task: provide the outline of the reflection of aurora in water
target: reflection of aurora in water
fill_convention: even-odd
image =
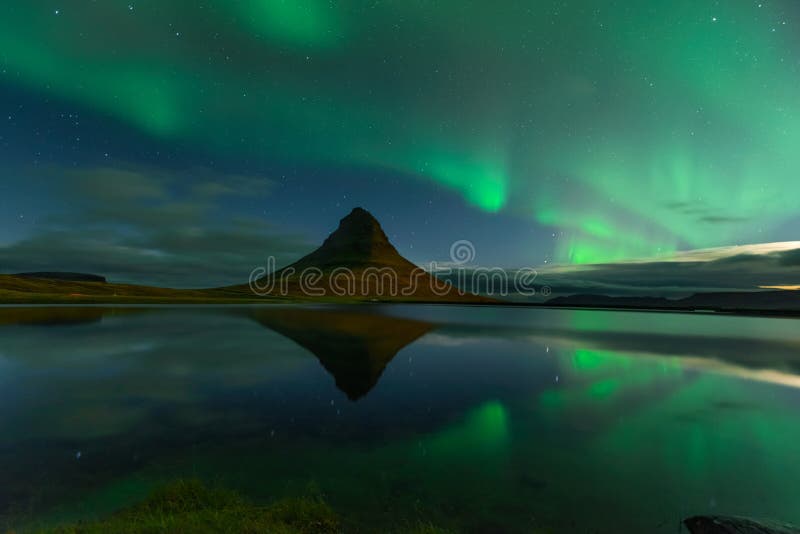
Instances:
[[[652,490],[659,487],[671,497],[685,503],[708,501],[707,509],[722,507],[729,513],[753,513],[768,517],[780,517],[793,501],[787,489],[797,487],[797,468],[787,459],[793,455],[800,436],[800,425],[792,409],[798,399],[797,391],[755,384],[745,379],[732,378],[724,367],[721,372],[710,366],[682,365],[683,359],[643,358],[610,352],[576,351],[559,359],[565,364],[559,370],[565,377],[563,388],[544,391],[540,397],[540,407],[554,420],[584,421],[588,414],[599,426],[590,429],[591,449],[603,452],[603,470],[617,473],[620,480],[638,477],[645,469],[667,477],[666,481],[653,482]],[[633,486],[628,482],[619,485],[623,492]],[[680,487],[672,487],[670,482],[680,480]]]
[[[506,452],[510,437],[508,414],[502,403],[495,401],[489,401],[467,414],[464,421],[435,434],[420,442],[420,446],[438,462],[447,463],[460,456],[463,462],[463,456],[473,457],[477,456],[488,457],[495,456],[499,453]]]
[[[421,517],[453,528],[619,532],[620,524],[633,531],[673,532],[679,517],[702,512],[771,517],[798,522],[795,497],[800,491],[800,466],[794,461],[800,430],[796,412],[800,389],[749,379],[741,371],[769,371],[795,377],[775,346],[793,346],[798,337],[794,321],[686,316],[617,313],[420,307],[361,307],[363,313],[396,313],[432,326],[433,332],[398,350],[372,389],[355,403],[347,399],[311,352],[251,320],[251,312],[229,309],[139,311],[88,316],[83,324],[76,313],[63,314],[69,324],[55,327],[38,312],[17,320],[46,326],[21,325],[0,319],[4,343],[0,423],[7,431],[0,455],[3,506],[36,492],[36,509],[49,517],[84,517],[136,498],[159,481],[188,473],[224,483],[258,500],[304,492],[310,483],[322,490],[338,510],[375,530],[383,524]],[[686,340],[705,330],[708,344],[722,343],[726,323],[746,351],[765,355],[760,369],[746,366],[727,349],[688,355]],[[655,331],[649,352],[637,351],[641,343],[614,345],[646,329]],[[388,326],[394,319],[385,315],[362,324]],[[750,324],[761,325],[771,338],[759,340]],[[670,355],[669,331],[680,356]],[[721,362],[716,355],[728,352],[731,362]],[[349,327],[347,335],[358,337],[358,329]]]

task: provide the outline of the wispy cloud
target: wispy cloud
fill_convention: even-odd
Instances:
[[[258,176],[219,176],[206,169],[173,172],[134,167],[130,168],[92,168],[60,172],[60,184],[64,210],[43,219],[30,236],[0,249],[0,271],[65,270],[98,273],[114,281],[158,284],[176,287],[198,287],[246,282],[249,272],[270,254],[287,263],[308,251],[312,246],[301,236],[283,231],[263,218],[251,215],[231,216],[229,209],[223,213],[219,205],[223,198],[238,197],[257,198],[268,194],[272,181]]]
[[[800,271],[796,268],[800,263],[800,241],[793,241],[714,248],[680,252],[665,257],[636,259],[622,262],[575,266],[567,265],[550,266],[540,269],[537,282],[547,284],[564,292],[634,293],[656,295],[715,290],[752,290],[768,287],[792,286],[800,284]]]

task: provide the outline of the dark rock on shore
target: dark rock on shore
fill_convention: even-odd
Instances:
[[[761,522],[746,518],[715,516],[696,516],[685,519],[683,522],[691,534],[800,534],[800,529],[791,525],[774,522]]]

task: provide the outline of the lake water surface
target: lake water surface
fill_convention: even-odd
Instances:
[[[800,521],[800,320],[724,316],[482,307],[376,305],[343,307],[55,308],[0,308],[0,528],[95,517],[142,498],[152,487],[179,477],[197,477],[232,488],[257,501],[320,491],[354,530],[373,532],[423,519],[462,532],[677,532],[680,519],[700,512]]]

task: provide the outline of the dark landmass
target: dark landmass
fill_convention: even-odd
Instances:
[[[10,275],[0,275],[0,303],[9,304],[84,304],[107,303],[166,303],[175,302],[200,303],[218,299],[204,290],[184,290],[127,284],[87,281],[78,281],[25,277]]]
[[[77,282],[93,282],[106,283],[107,281],[105,277],[97,275],[84,273],[64,272],[27,272],[25,273],[19,273],[12,275],[17,277],[26,278],[43,279],[64,281]]]
[[[575,307],[625,309],[669,310],[680,311],[713,311],[734,313],[761,312],[770,312],[790,314],[800,314],[800,291],[779,290],[767,291],[698,293],[685,298],[673,299],[654,297],[622,297],[588,294],[581,294],[550,299],[543,305],[555,307]]]
[[[675,302],[665,298],[657,297],[634,297],[630,296],[620,297],[590,294],[576,294],[576,295],[557,297],[546,301],[544,305],[551,306],[584,307],[630,307],[653,308],[665,307],[669,306]]]
[[[746,518],[727,517],[719,516],[696,516],[684,520],[683,522],[691,534],[800,534],[800,529],[791,525],[774,522],[761,522]]]
[[[378,222],[368,211],[357,207],[341,220],[337,230],[332,233],[319,248],[290,265],[275,272],[271,278],[275,283],[274,294],[287,294],[291,296],[308,296],[301,288],[301,273],[319,269],[320,279],[313,284],[324,291],[325,295],[332,296],[343,293],[342,297],[357,300],[376,300],[413,302],[478,303],[498,302],[493,299],[459,291],[455,286],[436,277],[401,256],[390,242]],[[249,284],[220,289],[225,295],[253,294]],[[270,278],[265,277],[258,284],[268,287]],[[281,279],[286,288],[282,293],[279,287]]]
[[[726,310],[748,309],[767,310],[785,310],[800,311],[800,292],[787,290],[773,290],[769,291],[737,292],[698,293],[680,301],[682,305],[697,308],[710,308]]]
[[[553,298],[543,304],[508,302],[461,291],[453,285],[425,271],[401,256],[388,239],[377,220],[363,208],[356,208],[341,220],[339,226],[317,249],[295,262],[255,281],[262,290],[260,295],[254,293],[249,283],[217,288],[197,289],[176,289],[126,284],[109,283],[104,277],[91,274],[63,272],[42,272],[0,275],[0,302],[9,304],[116,303],[155,303],[330,302],[399,302],[461,304],[500,304],[509,305],[632,310],[739,313],[800,316],[800,291],[777,290],[701,293],[680,299],[640,296],[615,296],[583,294]],[[317,292],[308,292],[309,279],[300,274],[314,271],[315,279],[309,283]]]
[[[389,267],[405,272],[419,268],[400,255],[391,243],[378,222],[370,213],[362,208],[358,207],[341,220],[339,226],[323,243],[319,248],[282,270],[294,268],[299,271],[305,268],[318,268],[325,270],[341,267]]]
[[[367,301],[465,303],[493,303],[494,299],[461,292],[402,257],[390,242],[376,219],[364,209],[356,208],[341,220],[339,226],[319,248],[292,264],[279,270],[272,275],[275,280],[283,279],[286,283],[276,283],[272,289],[260,295],[255,294],[248,283],[225,287],[201,289],[177,289],[107,282],[102,276],[67,272],[25,273],[18,275],[0,275],[0,303],[143,303],[312,302],[358,302]],[[315,293],[302,290],[301,273],[309,268],[318,271],[319,277],[310,284],[319,291]],[[265,287],[266,279],[258,282]]]

